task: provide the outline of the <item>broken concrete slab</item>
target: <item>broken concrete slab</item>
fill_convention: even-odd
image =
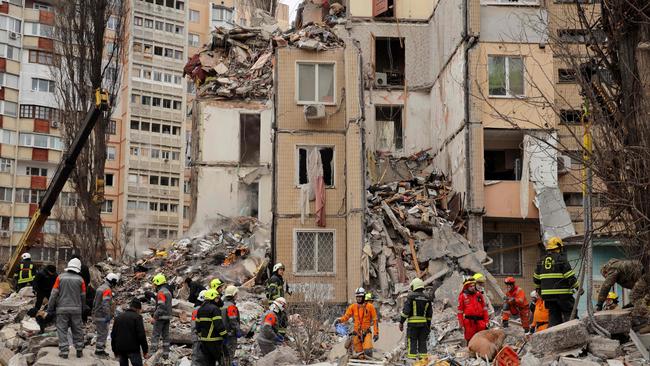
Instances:
[[[593,361],[574,358],[565,357],[561,357],[559,360],[559,366],[600,366],[600,364],[596,362]]]
[[[619,347],[620,349],[620,341],[600,336],[593,336],[589,338],[588,345],[588,349],[590,353],[597,357],[604,359],[609,359],[618,357],[620,354]]]
[[[300,362],[297,352],[293,349],[289,347],[285,346],[280,346],[274,351],[269,353],[263,357],[259,359],[256,363],[257,366],[265,366],[286,365],[299,364]]]
[[[4,366],[8,366],[9,365],[9,361],[14,357],[14,352],[13,352],[9,349],[3,346],[0,346],[0,365]]]
[[[449,267],[447,263],[443,260],[439,259],[435,260],[430,260],[428,266],[428,273],[431,274],[435,274],[439,272],[445,271],[449,271]]]
[[[607,365],[610,366],[624,366],[626,365],[622,362],[624,361],[614,359],[610,359],[608,360],[607,361]]]
[[[29,305],[33,300],[30,298],[24,298],[15,293],[14,292],[11,296],[1,302],[0,303],[0,310],[18,310]]]
[[[459,289],[462,287],[463,277],[460,273],[454,271],[451,275],[444,280],[442,284],[435,292],[435,299],[441,301],[446,300],[451,303],[455,303],[458,296]]]
[[[8,361],[8,366],[27,366],[27,360],[25,356],[21,354],[16,354]]]
[[[423,262],[429,261],[441,258],[448,254],[445,243],[439,240],[430,239],[422,241],[418,244],[418,261]]]
[[[27,286],[22,288],[18,291],[18,295],[21,297],[26,298],[31,298],[35,297],[35,294],[32,287],[31,286]]]
[[[630,331],[632,324],[631,309],[617,309],[615,310],[602,311],[594,313],[594,319],[596,323],[605,329],[611,334],[626,334]],[[583,320],[586,322],[586,318]]]
[[[58,356],[59,351],[58,348],[52,347],[40,349],[37,355],[37,360],[34,364],[34,366],[116,366],[120,363],[114,359],[99,359],[94,357],[93,350],[86,348],[84,349],[82,358],[78,358],[74,357],[74,348],[71,349],[72,357],[68,359],[63,359]]]
[[[468,241],[461,235],[454,231],[452,227],[448,225],[444,225],[440,227],[434,227],[432,234],[433,238],[438,240],[446,245],[447,255],[452,257],[459,258],[469,254],[472,252]]]
[[[181,300],[177,299],[172,299],[172,307],[180,310],[189,314],[193,312],[194,308],[194,304],[188,301]]]
[[[481,262],[481,257],[485,258],[485,253],[486,252],[482,251],[471,253],[462,257],[458,261],[458,263],[461,268],[472,272],[473,273],[479,273],[484,272],[484,268]]]
[[[20,324],[21,330],[26,332],[32,334],[36,333],[40,331],[40,327],[39,325],[34,318],[27,318],[22,320]]]
[[[533,354],[529,352],[522,357],[520,362],[520,366],[541,366],[542,364],[541,360],[533,355]]]
[[[0,330],[0,341],[5,341],[5,342],[16,337],[17,333],[20,329],[20,325],[18,324],[11,324],[5,326],[1,329]]]
[[[532,351],[537,355],[541,355],[563,351],[586,344],[589,335],[586,325],[581,321],[576,319],[547,329],[533,334],[530,341]]]

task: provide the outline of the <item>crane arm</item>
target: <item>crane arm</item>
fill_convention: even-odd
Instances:
[[[102,112],[109,109],[109,97],[108,92],[98,89],[95,92],[95,103],[85,116],[81,129],[78,132],[68,150],[64,155],[43,197],[39,203],[39,207],[33,215],[26,230],[21,237],[11,258],[4,267],[5,275],[8,280],[15,268],[22,253],[26,251],[33,242],[43,226],[74,168],[75,164],[93,129]]]

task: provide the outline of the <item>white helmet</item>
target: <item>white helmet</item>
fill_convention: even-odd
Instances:
[[[537,298],[538,296],[537,292],[538,291],[535,290],[531,291],[530,296],[532,298]]]
[[[74,258],[69,261],[67,267],[64,269],[67,271],[72,271],[78,273],[82,272],[81,271],[81,262],[78,258]]]
[[[284,311],[286,307],[287,303],[285,298],[281,297],[280,297],[273,301],[272,305],[273,305],[280,311]]]
[[[224,295],[226,297],[234,297],[238,292],[238,290],[236,286],[230,285],[226,287]]]
[[[364,296],[365,298],[366,291],[363,287],[360,287],[355,290],[355,297]]]
[[[29,253],[23,253],[21,256],[22,260],[32,259],[31,258],[31,254]]]
[[[273,267],[273,273],[277,272],[279,269],[283,269],[286,267],[281,263],[276,263]]]
[[[199,296],[198,294],[197,300],[202,302],[205,301],[205,293],[208,291],[206,290],[202,290],[201,292],[200,290]]]
[[[108,273],[105,278],[108,283],[112,286],[116,284],[119,280],[119,276],[117,274],[110,272],[112,273]]]

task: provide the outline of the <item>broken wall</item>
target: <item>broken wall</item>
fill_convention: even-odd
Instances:
[[[379,4],[385,6],[393,2],[395,7],[395,14],[398,19],[419,20],[427,20],[431,15],[435,6],[439,2],[436,0],[427,1],[419,0],[396,0],[392,1],[386,0],[349,0],[348,2],[350,15],[353,17],[373,17],[373,3]]]
[[[218,214],[230,217],[241,216],[257,216],[262,223],[269,224],[272,219],[272,140],[273,106],[271,102],[249,102],[221,101],[204,99],[197,102],[197,131],[194,143],[197,145],[193,154],[193,170],[196,192],[193,196],[195,211],[194,222],[201,222],[206,219],[215,218]],[[247,115],[259,116],[259,129],[249,133],[259,134],[259,141],[248,140],[241,134],[246,134],[242,120]],[[247,151],[259,150],[254,157],[243,161]]]

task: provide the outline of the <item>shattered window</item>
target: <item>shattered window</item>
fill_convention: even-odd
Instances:
[[[325,186],[330,187],[334,186],[334,147],[316,147],[320,155],[323,168],[323,174]],[[313,147],[298,147],[298,184],[304,184],[309,183],[309,176],[307,167],[308,165],[308,153]]]
[[[297,231],[295,237],[296,274],[334,274],[334,231]]]
[[[335,85],[334,78],[334,64],[298,63],[298,97],[297,95],[298,102],[307,103],[325,103],[329,104],[334,103],[334,89]]]
[[[484,233],[484,247],[489,257],[493,259],[493,263],[486,267],[493,275],[522,275],[522,260],[521,237],[520,233]]]
[[[390,152],[403,148],[403,137],[402,114],[402,106],[377,106],[375,110],[376,130],[376,150]]]
[[[511,97],[524,95],[524,71],[523,58],[518,56],[514,57],[510,56],[488,56],[489,88],[489,96],[506,96]]]

